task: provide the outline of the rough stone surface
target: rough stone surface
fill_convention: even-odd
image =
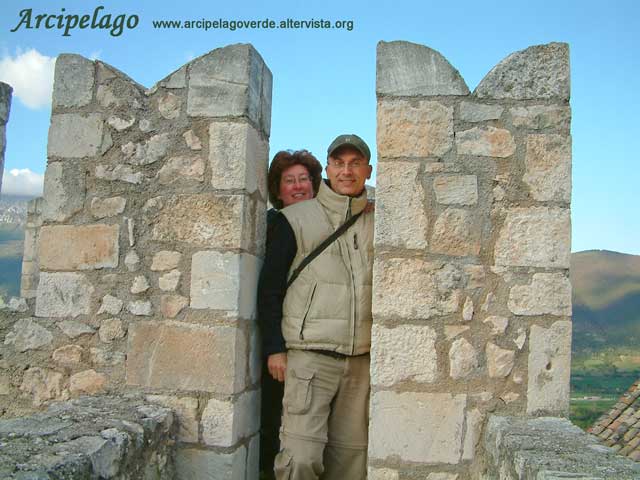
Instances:
[[[514,208],[508,210],[504,224],[499,233],[495,248],[495,263],[499,266],[525,266],[570,268],[570,213],[568,209],[540,207]]]
[[[47,145],[47,154],[49,158],[53,157],[70,158],[79,158],[95,156],[99,153],[102,145],[103,131],[103,122],[100,114],[82,114],[71,113],[67,114],[52,114]]]
[[[15,350],[19,352],[24,352],[28,350],[35,350],[50,345],[53,340],[53,336],[50,331],[39,325],[33,318],[25,318],[17,321],[13,326],[12,331],[7,334],[4,341],[4,345],[12,345]]]
[[[145,399],[149,402],[161,405],[174,411],[177,417],[179,429],[178,427],[177,439],[183,442],[198,443],[198,422],[197,418],[199,402],[197,398],[189,397],[178,397],[163,395],[148,395]]]
[[[123,197],[116,196],[118,197],[104,198],[93,198],[91,202],[91,213],[97,219],[116,216],[123,213],[126,205],[126,199]]]
[[[180,113],[181,100],[180,97],[171,93],[168,93],[159,98],[158,103],[158,109],[162,117],[166,119],[175,119],[179,117]]]
[[[160,251],[154,255],[152,262],[151,269],[153,271],[158,271],[171,270],[177,268],[180,262],[182,255],[180,252],[174,251]]]
[[[502,378],[507,376],[513,368],[515,359],[515,352],[512,350],[503,349],[490,342],[486,345],[487,370],[488,368],[489,377],[494,378]]]
[[[534,199],[540,201],[557,201],[570,202],[571,198],[571,137],[553,134],[536,134],[527,136],[525,161],[526,171],[522,180],[530,187],[531,194]]]
[[[367,478],[369,480],[399,480],[399,472],[395,470],[387,468],[378,468],[368,467]]]
[[[143,143],[135,144],[131,142],[122,146],[121,149],[125,159],[128,163],[139,166],[152,164],[163,158],[166,154],[171,141],[169,134],[165,133],[153,136]]]
[[[392,456],[396,456],[405,461],[425,463],[439,463],[458,464],[462,452],[464,413],[466,402],[466,395],[452,395],[444,393],[432,393],[412,392],[400,393],[385,391],[373,393],[371,404],[371,418],[369,442],[369,457],[373,459],[385,459]]]
[[[69,380],[69,389],[71,393],[76,395],[85,394],[94,395],[104,390],[107,382],[107,378],[104,374],[98,373],[94,370],[85,370],[71,376]]]
[[[198,136],[191,130],[189,130],[182,135],[188,147],[192,150],[198,151],[202,149],[202,144]]]
[[[371,374],[371,381],[373,385],[379,385],[390,386],[398,382],[407,381],[419,383],[433,383],[437,378],[437,358],[435,344],[437,335],[433,328],[422,326],[404,325],[393,328],[388,328],[378,325],[374,325],[372,331]]]
[[[105,343],[110,343],[116,340],[124,337],[126,333],[125,329],[121,320],[117,318],[111,318],[103,320],[98,332],[100,340]]]
[[[92,101],[95,77],[94,72],[94,63],[78,55],[66,54],[62,54],[57,57],[54,78],[54,93],[52,101],[53,108],[62,107],[79,107],[87,105]]]
[[[379,42],[377,48],[376,83],[376,91],[378,95],[410,96],[469,95],[469,90],[464,80],[456,69],[438,52],[428,47],[403,41],[396,41],[392,42]]]
[[[511,288],[509,294],[508,306],[511,312],[518,315],[543,315],[547,314],[561,316],[570,316],[572,312],[571,294],[572,290],[569,278],[565,275],[561,273],[537,273],[533,275],[531,283],[527,285],[517,285]]]
[[[482,322],[491,326],[491,335],[503,335],[507,329],[509,321],[508,318],[500,316],[489,316]],[[518,348],[522,348],[521,346]]]
[[[123,302],[118,298],[111,295],[105,295],[102,300],[102,303],[97,313],[99,314],[106,313],[111,315],[115,315],[119,314],[123,306]]]
[[[116,130],[120,132],[125,130],[132,126],[137,119],[133,116],[126,118],[120,117],[113,115],[107,119],[107,123]]]
[[[44,202],[42,206],[42,220],[64,221],[70,218],[76,213],[82,210],[85,197],[85,175],[84,168],[76,163],[62,162],[50,162],[47,166],[45,174],[43,192]]]
[[[117,267],[119,250],[119,225],[98,225],[72,226],[63,225],[57,226],[44,226],[40,228],[39,255],[40,268],[48,270],[84,270]]]
[[[140,300],[136,301],[132,301],[127,304],[127,311],[133,315],[140,316],[150,316],[152,313],[152,305],[150,301]]]
[[[24,313],[28,311],[28,305],[25,298],[17,297],[11,297],[7,305],[8,309],[13,312]]]
[[[557,321],[548,329],[535,325],[531,327],[529,342],[527,402],[527,414],[537,414],[544,412],[551,414],[566,415],[569,408],[569,388],[571,357],[571,321]]]
[[[150,287],[149,283],[145,276],[139,275],[134,278],[130,291],[133,294],[138,294],[147,291]]]
[[[176,470],[176,480],[216,480],[220,479],[231,480],[245,480],[246,451],[246,447],[242,446],[231,453],[221,453],[213,451],[202,450],[191,448],[179,448],[175,454]]]
[[[462,209],[448,208],[438,216],[434,225],[430,245],[430,250],[435,253],[439,253],[447,255],[456,256],[478,255],[480,251],[480,229],[471,212]]]
[[[462,311],[462,319],[464,322],[468,322],[472,320],[474,313],[474,305],[472,300],[469,296],[465,300]]]
[[[22,392],[32,395],[32,402],[35,407],[41,406],[46,401],[60,398],[62,394],[64,375],[55,371],[36,367],[32,367],[25,371],[20,388]]]
[[[57,323],[58,327],[62,330],[65,335],[70,338],[76,338],[82,335],[93,334],[96,330],[90,326],[80,322],[69,320],[65,320]]]
[[[6,124],[9,118],[11,102],[11,100],[13,89],[11,86],[4,82],[0,82],[0,124]]]
[[[141,184],[144,176],[141,172],[136,172],[131,166],[122,164],[114,167],[103,165],[97,165],[95,168],[95,176],[99,179],[110,181],[121,181],[132,184]]]
[[[124,261],[125,265],[130,272],[137,271],[139,268],[140,260],[136,250],[132,250],[127,253]]]
[[[174,291],[177,287],[181,277],[181,272],[177,270],[173,270],[159,277],[159,286],[161,290],[166,291]]]
[[[451,378],[456,379],[466,378],[467,377],[475,372],[479,366],[477,352],[473,345],[463,338],[457,339],[459,340],[454,341],[449,352],[450,374]]]
[[[488,126],[486,127],[475,127],[469,130],[458,132],[456,134],[456,139],[457,153],[460,155],[469,155],[504,158],[509,157],[515,153],[516,145],[512,135],[508,130]]]
[[[450,340],[470,329],[470,327],[468,326],[454,325],[446,325],[445,328],[445,336],[447,340]]]
[[[179,182],[185,183],[204,182],[204,177],[205,165],[203,160],[199,157],[187,156],[177,156],[169,159],[159,171],[156,177],[157,181],[162,185],[167,185]]]
[[[124,363],[125,358],[125,354],[121,352],[112,352],[107,350],[96,348],[90,348],[89,352],[91,363],[98,366],[113,366],[118,365]]]
[[[499,105],[490,105],[465,101],[460,104],[459,111],[459,116],[460,120],[468,122],[479,122],[489,120],[496,120],[500,118],[504,110],[504,107]]]
[[[53,273],[41,272],[37,291],[36,306],[35,313],[37,317],[77,317],[78,315],[89,314],[91,301],[94,290],[93,286],[89,283],[85,275],[77,273]]]
[[[568,130],[570,125],[571,117],[571,112],[570,107],[566,106],[550,105],[534,105],[530,106],[514,107],[509,110],[512,118],[513,125],[516,126],[539,130],[549,128],[554,128]]]
[[[463,448],[462,461],[474,460],[476,449],[480,441],[482,426],[484,418],[483,414],[478,409],[468,410],[466,417],[466,427]]]
[[[439,175],[434,178],[433,185],[437,202],[443,204],[474,205],[478,202],[477,176],[473,175]]]
[[[57,363],[68,366],[80,364],[83,352],[83,348],[77,345],[67,345],[57,349],[53,352],[52,359]]]
[[[189,299],[185,297],[178,295],[163,295],[161,298],[161,305],[160,310],[162,315],[167,318],[175,318],[183,309],[189,305]]]
[[[453,108],[434,101],[422,100],[411,101],[405,100],[380,100],[378,104],[378,123],[377,132],[378,152],[379,156],[384,158],[405,157],[440,157],[449,151],[453,144]]]

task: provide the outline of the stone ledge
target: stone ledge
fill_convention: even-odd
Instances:
[[[99,478],[103,479],[120,478],[145,478],[161,480],[175,478],[171,456],[176,424],[175,417],[170,409],[147,403],[138,397],[126,396],[120,398],[104,397],[87,397],[51,405],[45,412],[25,417],[0,420],[0,479],[74,479]]]
[[[486,480],[500,479],[537,480],[557,480],[566,478],[588,480],[603,480],[607,479],[628,480],[640,478],[640,464],[615,454],[613,450],[600,444],[595,437],[586,433],[566,419],[553,417],[523,418],[491,416],[485,430],[483,441],[486,454],[487,470],[482,478]]]

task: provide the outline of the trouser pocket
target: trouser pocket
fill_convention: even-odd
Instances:
[[[314,372],[303,369],[299,369],[295,370],[291,369],[285,384],[285,390],[283,404],[289,414],[302,414],[307,413],[311,405],[312,397],[312,380],[314,376]]]
[[[292,463],[292,458],[286,450],[282,450],[276,457],[274,463],[274,471],[276,480],[289,480],[291,475]]]

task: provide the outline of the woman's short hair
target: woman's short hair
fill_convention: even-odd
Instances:
[[[279,199],[280,189],[280,183],[282,174],[285,170],[294,165],[303,165],[308,171],[312,182],[314,197],[318,192],[321,180],[322,167],[319,161],[307,150],[300,150],[296,151],[280,151],[276,153],[269,168],[268,177],[268,189],[269,199],[272,205],[277,209],[283,209],[283,202]]]

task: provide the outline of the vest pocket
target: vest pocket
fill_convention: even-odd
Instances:
[[[306,302],[302,319],[299,332],[299,337],[302,341],[305,338],[303,332],[306,321],[311,307],[314,295],[317,287],[317,283],[314,283],[311,289]]]
[[[291,374],[286,380],[284,398],[283,403],[289,414],[303,414],[307,413],[311,405],[312,395],[312,380],[314,376],[313,371],[299,370],[291,370]]]

